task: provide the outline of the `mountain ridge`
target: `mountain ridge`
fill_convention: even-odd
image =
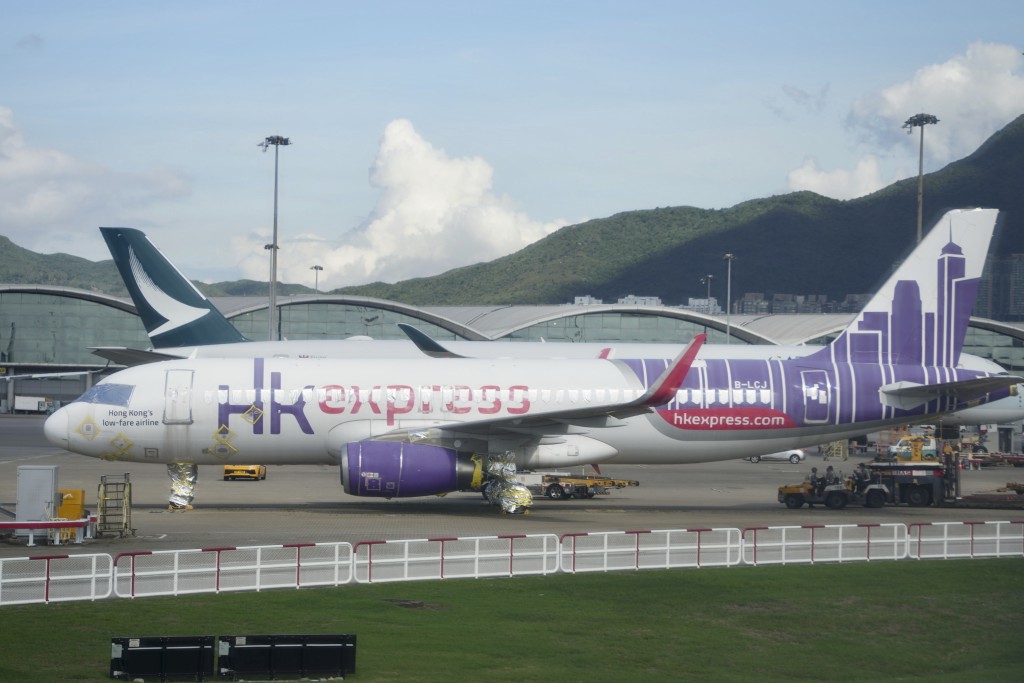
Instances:
[[[917,213],[917,177],[904,179],[864,197],[842,201],[805,191],[748,200],[722,210],[684,206],[631,210],[569,226],[504,257],[398,283],[375,283],[339,288],[323,293],[368,296],[418,305],[517,305],[566,303],[581,294],[611,300],[630,294],[658,297],[670,306],[706,296],[705,274],[713,274],[712,296],[725,301],[725,253],[733,253],[732,290],[734,300],[746,292],[823,294],[835,301],[848,294],[872,291],[915,242]],[[988,138],[974,153],[924,177],[924,212],[926,229],[948,208],[983,206],[1001,210],[1001,230],[993,254],[1024,253],[1024,119],[1022,115]],[[127,296],[112,260],[94,262],[67,254],[42,255],[19,247],[0,235],[0,283],[75,287],[118,296]],[[259,296],[266,293],[267,282],[240,280],[196,285],[209,296]],[[300,285],[280,284],[281,295],[312,294],[313,289]]]

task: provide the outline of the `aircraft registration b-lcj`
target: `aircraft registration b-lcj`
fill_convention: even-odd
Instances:
[[[900,424],[931,421],[945,414],[1008,397],[1023,378],[956,367],[996,218],[996,210],[949,211],[835,342],[807,356],[792,358],[703,358],[700,334],[673,360],[414,358],[192,358],[157,362],[116,372],[49,417],[44,430],[51,443],[76,453],[104,459],[159,463],[219,464],[228,461],[268,464],[340,464],[343,489],[352,495],[394,497],[437,494],[479,486],[483,464],[490,459],[510,458],[517,467],[558,467],[602,463],[686,463],[737,458],[861,435]]]

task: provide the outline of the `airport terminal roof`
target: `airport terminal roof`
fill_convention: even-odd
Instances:
[[[667,306],[643,306],[624,304],[564,305],[432,306],[414,306],[388,300],[357,296],[310,295],[298,297],[279,297],[280,306],[330,303],[395,311],[436,324],[465,338],[478,340],[499,339],[520,330],[542,322],[573,316],[593,314],[644,315],[686,319],[723,331],[729,325],[733,334],[751,343],[800,344],[838,333],[854,318],[854,314],[796,314],[712,316]],[[136,309],[130,300],[74,288],[43,285],[0,284],[0,292],[29,292],[89,300],[133,313]],[[214,297],[212,302],[229,318],[245,313],[267,308],[266,297]],[[1009,323],[974,317],[970,326],[1024,341],[1024,322]]]
[[[724,314],[712,316],[667,306],[642,306],[622,304],[572,305],[414,306],[388,300],[351,296],[321,295],[319,296],[281,297],[277,300],[281,306],[309,303],[336,303],[398,311],[428,320],[471,339],[499,339],[516,331],[544,321],[576,315],[608,313],[675,317],[705,323],[710,327],[724,330],[727,324],[731,326],[733,334],[743,337],[750,343],[769,343],[792,345],[810,342],[824,336],[837,334],[853,320],[856,314],[800,314],[732,315],[728,320]],[[268,302],[263,297],[218,297],[211,300],[229,318],[242,313],[265,308]],[[986,329],[1024,340],[1024,323],[1007,323],[972,317],[972,326]]]

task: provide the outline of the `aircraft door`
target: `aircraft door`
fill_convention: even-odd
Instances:
[[[165,401],[163,423],[170,425],[193,424],[191,405],[192,387],[194,370],[168,370],[166,374],[165,387]]]
[[[831,388],[828,374],[822,370],[801,371],[801,381],[803,390],[804,410],[804,420],[806,424],[827,423],[830,419],[830,402]]]

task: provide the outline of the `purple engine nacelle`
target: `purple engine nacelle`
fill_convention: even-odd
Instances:
[[[474,480],[481,481],[482,459],[473,460],[471,454],[431,445],[389,442],[349,442],[344,448],[341,460],[341,481],[345,492],[352,495],[389,498],[434,495],[472,488]]]

